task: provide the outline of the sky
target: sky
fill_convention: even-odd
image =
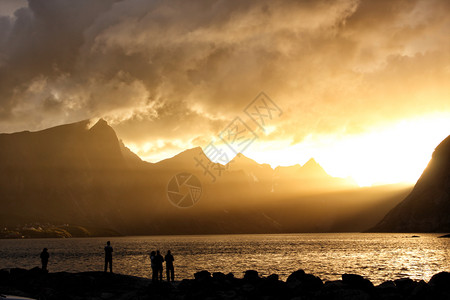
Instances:
[[[238,125],[249,131],[249,144],[243,143],[238,150],[258,162],[273,166],[303,164],[313,156],[332,176],[353,177],[361,186],[401,182],[414,183],[430,160],[433,149],[450,133],[450,11],[450,2],[445,0],[311,1],[221,1],[203,0],[181,1],[114,0],[96,1],[47,0],[43,1],[0,0],[0,132],[32,131],[79,120],[105,118],[128,147],[145,160],[155,162],[196,146],[207,148],[211,143],[227,149],[229,158],[233,155],[226,135]]]

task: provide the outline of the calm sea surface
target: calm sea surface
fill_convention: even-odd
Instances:
[[[103,270],[103,248],[107,240],[111,240],[114,251],[113,272],[146,277],[150,277],[150,264],[148,253],[159,248],[164,255],[169,248],[175,257],[175,269],[176,279],[193,278],[194,273],[201,270],[213,272],[219,271],[224,273],[233,272],[236,277],[242,277],[245,270],[253,269],[266,276],[276,272],[284,281],[289,274],[298,269],[302,269],[319,277],[324,280],[340,279],[342,273],[353,273],[362,275],[377,283],[387,280],[406,277],[429,280],[433,274],[443,271],[450,271],[450,239],[439,239],[437,234],[418,234],[420,238],[413,238],[411,234],[364,234],[358,233],[332,234],[321,234],[236,235],[187,236],[162,236],[107,238],[39,239],[15,240],[0,240],[0,269],[13,267],[30,268],[40,265],[39,254],[45,246],[49,249],[50,257],[49,268],[50,272],[66,271],[71,272]]]

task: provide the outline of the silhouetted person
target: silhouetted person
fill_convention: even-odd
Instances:
[[[152,273],[152,282],[157,282],[158,276],[157,274],[158,272],[156,260],[156,252],[154,251],[153,250],[150,254],[151,265]]]
[[[167,281],[174,281],[174,268],[173,264],[174,258],[170,250],[168,250],[166,255],[165,256],[166,267],[166,271]]]
[[[107,241],[107,247],[106,245],[104,249],[105,251],[105,261],[104,272],[107,272],[107,267],[109,263],[109,267],[111,274],[112,272],[112,257],[113,249],[110,244],[110,241]]]
[[[155,260],[156,258],[156,263],[157,271],[159,275],[159,280],[162,281],[163,268],[163,264],[164,260],[163,256],[161,255],[159,250],[157,250]]]
[[[42,270],[47,271],[47,268],[49,257],[48,249],[46,248],[44,248],[40,255],[42,266]]]

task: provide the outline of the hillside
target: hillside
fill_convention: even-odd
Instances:
[[[414,187],[411,193],[399,204],[386,215],[381,222],[376,225],[371,231],[382,232],[450,232],[450,135],[436,147],[436,148],[428,165]]]

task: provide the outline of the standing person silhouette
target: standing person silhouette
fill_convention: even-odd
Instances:
[[[48,271],[47,268],[49,257],[48,249],[46,248],[44,248],[40,255],[42,266],[42,270],[47,271]]]
[[[156,252],[154,251],[153,250],[150,254],[151,265],[152,273],[152,282],[157,282],[157,274],[158,272],[156,260]]]
[[[107,272],[107,267],[109,263],[109,268],[111,273],[113,272],[112,269],[112,257],[113,249],[110,244],[111,244],[110,241],[107,241],[107,244],[104,249],[105,253],[105,261],[104,272]]]
[[[156,263],[157,271],[159,275],[159,281],[162,281],[163,268],[163,264],[164,260],[163,256],[161,255],[159,250],[157,250],[156,255]]]
[[[165,254],[166,270],[167,281],[170,281],[174,282],[174,268],[173,264],[174,258],[170,250],[168,250],[166,256]]]

